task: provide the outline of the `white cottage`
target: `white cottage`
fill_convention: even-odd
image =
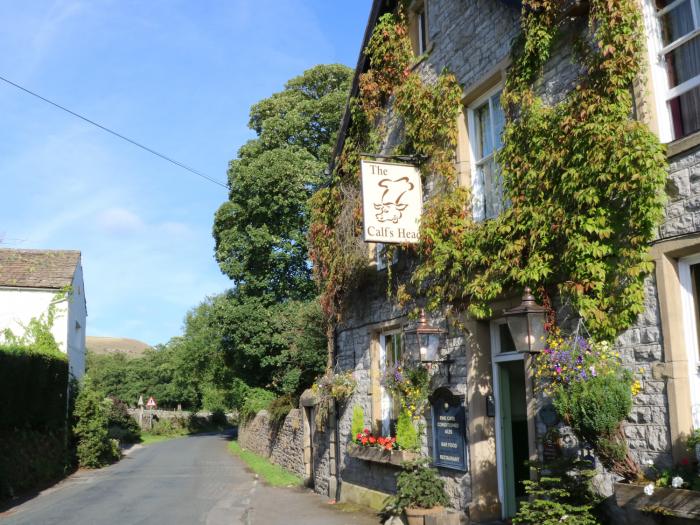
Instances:
[[[16,335],[22,335],[27,324],[31,319],[46,316],[50,306],[54,304],[54,320],[51,330],[62,352],[68,354],[70,373],[78,379],[85,373],[85,336],[87,312],[80,251],[65,250],[0,249],[0,333],[8,328]]]

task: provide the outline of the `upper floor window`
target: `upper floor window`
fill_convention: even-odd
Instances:
[[[502,146],[502,134],[505,123],[505,116],[500,104],[501,87],[478,100],[468,108],[469,133],[472,152],[472,206],[474,219],[479,221],[496,217],[503,210],[504,198],[502,181],[499,167],[496,162],[495,155]]]
[[[672,139],[678,139],[700,130],[700,0],[656,0],[655,16],[660,34],[660,42],[657,44],[659,59],[666,69],[666,90],[664,99],[671,128]]]
[[[409,24],[413,49],[415,54],[419,56],[427,52],[428,44],[428,25],[426,3],[427,0],[423,0],[414,4],[411,8],[409,18]]]

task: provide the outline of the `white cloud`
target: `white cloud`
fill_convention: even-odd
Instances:
[[[144,224],[141,218],[134,213],[126,209],[119,207],[115,207],[104,210],[97,217],[98,226],[108,233],[115,234],[127,234],[139,232],[144,228]]]

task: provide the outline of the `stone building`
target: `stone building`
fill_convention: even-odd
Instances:
[[[636,117],[646,122],[667,146],[669,169],[666,216],[650,249],[656,271],[647,278],[645,308],[634,326],[619,336],[617,345],[627,366],[641,374],[643,388],[624,427],[632,455],[641,464],[651,459],[658,467],[668,467],[685,455],[683,438],[700,425],[700,354],[698,348],[698,291],[696,280],[700,271],[700,58],[700,7],[693,1],[639,0],[647,33],[648,78],[634,86]],[[542,435],[554,424],[552,411],[537,405],[525,354],[512,351],[507,325],[498,313],[519,303],[520,297],[504,297],[492,305],[495,317],[487,320],[466,319],[464,331],[448,325],[439,312],[430,312],[431,322],[445,329],[440,348],[440,363],[434,366],[433,388],[446,388],[458,399],[466,421],[464,469],[440,468],[453,505],[478,523],[513,516],[519,495],[518,482],[530,474],[517,466],[521,460],[538,458],[543,454]],[[409,7],[410,31],[416,58],[412,67],[428,80],[445,68],[454,73],[463,91],[456,162],[460,182],[472,188],[476,196],[472,212],[479,221],[498,214],[497,191],[487,178],[504,120],[499,98],[510,63],[511,41],[520,34],[520,2],[501,0],[415,0]],[[402,260],[385,261],[376,245],[369,244],[368,263],[379,278],[352,292],[340,323],[335,329],[335,369],[353,372],[358,385],[351,401],[339,406],[325,435],[310,438],[324,444],[313,473],[317,489],[342,500],[377,501],[395,489],[396,466],[355,457],[348,452],[353,405],[362,405],[368,422],[379,430],[391,428],[392,400],[386,397],[378,378],[400,351],[415,352],[405,327],[413,325],[407,310],[389,299],[379,284],[390,265],[401,276]],[[572,62],[571,40],[563,38],[546,68],[540,89],[546,99],[556,102],[574,86],[581,66]],[[381,15],[396,8],[395,1],[374,0],[362,48],[366,45]],[[587,25],[585,2],[571,2],[571,35]],[[433,459],[432,422],[428,416],[422,451]],[[390,152],[396,137],[389,122],[379,153]],[[358,93],[358,76],[369,67],[365,56],[360,53],[352,95]],[[351,116],[347,110],[335,154],[341,152]],[[477,130],[486,130],[490,137],[477,146]],[[566,447],[581,447],[572,436],[564,436]],[[307,407],[306,423],[313,416]]]

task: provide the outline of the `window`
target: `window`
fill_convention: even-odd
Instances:
[[[375,243],[375,260],[376,268],[378,271],[386,269],[388,265],[388,262],[386,250],[386,244],[382,243]],[[393,253],[391,261],[391,265],[397,264],[398,260],[398,254],[399,250],[397,246],[397,248],[393,250]]]
[[[500,175],[500,170],[495,159],[495,154],[503,146],[501,137],[505,122],[505,116],[500,104],[501,88],[478,100],[468,111],[469,126],[472,151],[472,203],[474,219],[479,221],[496,217],[503,209],[504,202],[502,181]]]
[[[678,139],[700,130],[700,0],[656,0],[654,16],[656,22],[654,30],[658,30],[657,41],[652,47],[658,52],[658,57],[652,57],[652,64],[659,63],[665,70],[666,77],[665,82],[657,81],[657,86],[661,83],[662,101],[666,108],[661,109],[669,123],[661,123],[662,135],[664,127],[670,124],[670,137],[661,137],[668,139]]]
[[[409,22],[412,45],[415,55],[418,56],[422,55],[427,52],[428,44],[428,23],[426,5],[425,1],[418,3],[418,2],[411,8]]]
[[[382,376],[389,370],[401,362],[403,346],[402,332],[388,332],[380,334],[380,371]],[[395,435],[395,429],[400,410],[400,402],[391,396],[387,390],[382,386],[381,391],[381,415],[382,435]]]

